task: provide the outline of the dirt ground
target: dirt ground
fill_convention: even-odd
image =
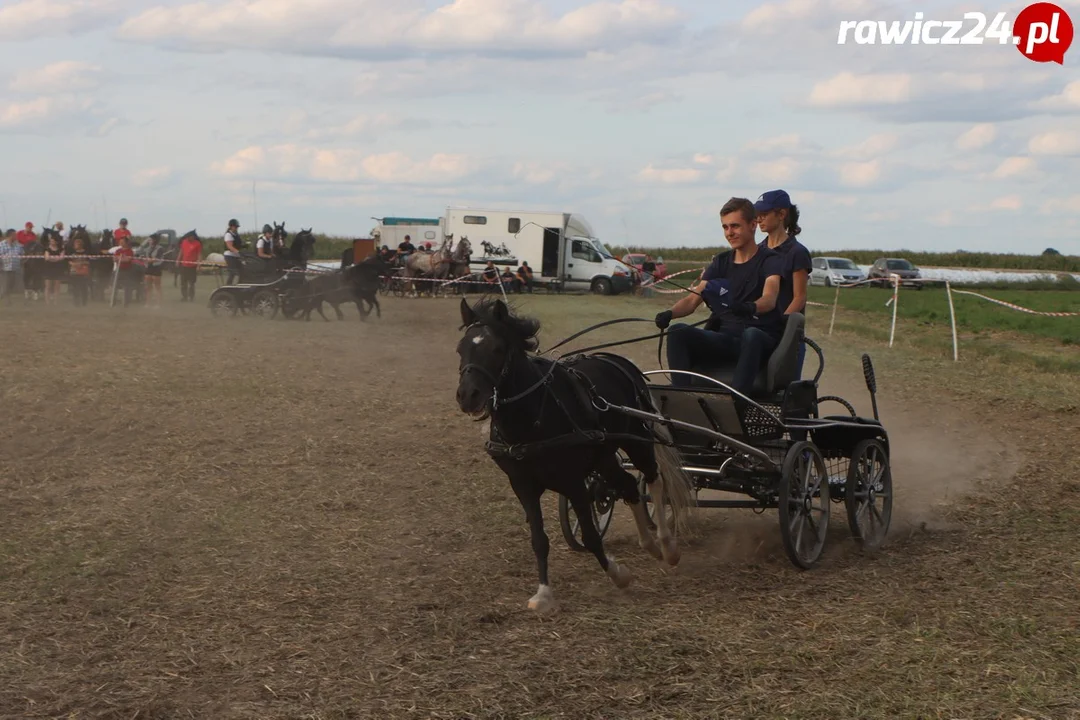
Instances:
[[[505,478],[484,453],[482,428],[456,409],[458,310],[454,300],[388,298],[381,319],[301,322],[212,318],[203,303],[146,309],[0,306],[3,423],[0,444],[0,718],[210,718],[1080,718],[1076,524],[1080,518],[1080,469],[1064,438],[1075,437],[1077,418],[957,401],[943,388],[910,389],[879,375],[881,412],[892,437],[896,500],[891,541],[879,555],[863,557],[848,535],[842,506],[834,505],[826,557],[813,572],[795,570],[782,551],[775,512],[701,510],[677,572],[666,573],[637,547],[628,510],[620,506],[607,546],[635,575],[627,591],[616,590],[589,556],[568,551],[560,535],[554,497],[545,503],[557,613],[538,619],[524,607],[537,584],[527,525]],[[598,319],[647,313],[629,300],[534,297],[526,307],[546,322],[543,346]],[[869,414],[856,346],[830,337],[823,392],[843,395]],[[655,346],[626,349],[645,370],[655,368]],[[631,335],[623,325],[600,339]]]

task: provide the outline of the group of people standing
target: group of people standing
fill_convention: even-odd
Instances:
[[[798,209],[786,191],[778,189],[763,193],[755,203],[745,198],[732,198],[720,209],[720,220],[731,251],[717,254],[690,293],[655,317],[657,327],[668,330],[667,356],[669,369],[688,371],[702,364],[718,361],[737,362],[731,387],[747,396],[752,390],[756,376],[783,336],[787,317],[795,312],[805,314],[809,274],[812,268],[810,253],[796,238],[801,232]],[[671,321],[691,315],[704,302],[712,313],[705,327],[694,327],[681,323],[670,325]],[[673,373],[672,385],[688,386],[691,381],[690,376]],[[801,377],[806,345],[799,343],[797,377]],[[758,228],[766,235],[760,243],[755,239]]]

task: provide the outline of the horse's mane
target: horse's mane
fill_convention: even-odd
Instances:
[[[539,343],[537,336],[541,328],[540,320],[526,316],[515,316],[512,307],[503,302],[501,298],[487,298],[479,301],[472,309],[478,322],[497,328],[510,337],[512,341],[523,346],[526,351],[534,351],[538,349]]]

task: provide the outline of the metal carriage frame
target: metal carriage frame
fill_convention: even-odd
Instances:
[[[297,288],[297,278],[303,283],[303,275],[290,270],[275,280],[265,283],[239,283],[219,286],[212,292],[207,302],[213,316],[223,316],[234,317],[239,314],[249,314],[266,319],[274,319],[281,311],[287,314],[289,294]]]
[[[777,392],[757,401],[740,393],[712,373],[671,370],[644,371],[656,412],[603,403],[597,409],[624,413],[667,428],[672,443],[683,458],[683,470],[690,481],[696,508],[743,508],[760,513],[777,508],[782,541],[788,558],[799,568],[810,569],[819,562],[825,546],[832,504],[843,503],[853,539],[867,551],[880,549],[888,532],[893,504],[889,437],[879,418],[876,400],[876,380],[870,356],[862,355],[863,373],[873,406],[874,418],[860,417],[850,403],[836,396],[817,396],[818,383],[824,368],[824,355],[815,343],[800,336],[797,340],[815,349],[820,365],[813,380],[794,380]],[[595,473],[587,481],[593,493],[592,517],[602,537],[610,526],[618,495]],[[560,523],[565,540],[572,549],[583,551],[577,519],[566,498],[559,496]],[[688,375],[694,384],[689,387],[651,383],[653,375]],[[624,456],[623,467],[636,476],[651,519],[654,508],[641,475]],[[847,412],[842,415],[821,415],[820,406],[827,402],[839,403]],[[702,499],[697,496],[703,490],[737,494],[742,498]]]

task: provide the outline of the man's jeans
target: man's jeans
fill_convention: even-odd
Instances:
[[[778,346],[778,340],[758,328],[750,327],[740,332],[706,330],[679,323],[669,327],[667,354],[669,369],[690,371],[697,367],[717,366],[737,361],[731,386],[743,395],[750,395],[757,375],[771,353]],[[690,386],[692,377],[676,373],[672,377],[672,385]]]

